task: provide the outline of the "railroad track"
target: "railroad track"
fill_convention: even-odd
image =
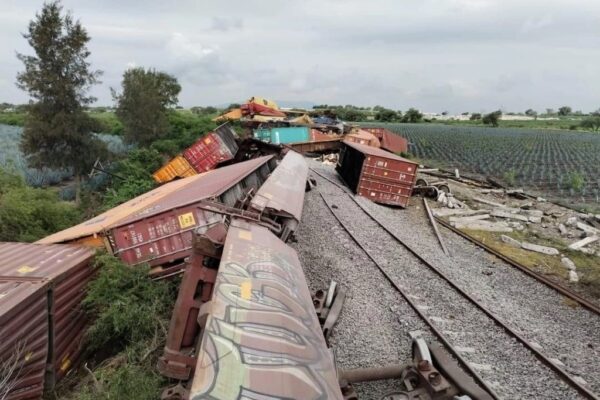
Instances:
[[[438,268],[429,262],[391,231],[355,198],[348,189],[312,168],[312,172],[336,186],[343,194],[334,196],[320,194],[326,206],[345,231],[373,262],[389,282],[406,300],[439,339],[481,386],[494,398],[501,398],[495,387],[502,388],[502,384],[490,384],[498,379],[508,379],[510,387],[533,385],[536,380],[545,381],[553,373],[569,387],[554,385],[556,393],[561,393],[558,398],[570,398],[575,396],[574,390],[586,399],[599,399],[578,377],[568,372],[560,363],[545,354],[540,347],[509,326],[461,288]],[[368,216],[372,229],[379,230],[377,242],[360,236],[361,226],[355,222],[361,213]],[[407,262],[402,261],[402,269],[390,266],[386,260],[403,251]],[[497,363],[505,366],[509,373],[502,377],[495,375],[493,371]],[[527,354],[519,354],[514,341],[529,350]],[[551,371],[539,369],[535,358],[543,363]],[[453,318],[443,318],[433,315],[440,312]],[[493,338],[491,344],[487,339],[488,334]],[[408,265],[417,263],[414,267],[408,269]],[[345,203],[341,205],[333,204],[340,201]]]
[[[549,279],[514,260],[504,255],[464,232],[457,229],[439,217],[434,217],[437,222],[453,232],[497,257],[554,290],[577,303],[581,306],[596,314],[600,315],[600,306],[577,293],[571,289]],[[310,170],[350,195],[352,195],[348,188],[343,186],[312,168]]]

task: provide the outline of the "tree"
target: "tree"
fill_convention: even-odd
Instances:
[[[502,112],[498,109],[497,111],[487,114],[482,118],[482,122],[487,125],[493,125],[491,126],[496,127],[498,126],[498,122],[501,116],[502,116]]]
[[[98,82],[101,71],[92,71],[87,60],[91,52],[86,48],[90,38],[79,21],[75,21],[70,13],[62,14],[62,7],[57,0],[44,5],[40,13],[29,23],[28,32],[23,35],[33,49],[35,55],[16,54],[23,63],[26,70],[17,74],[17,86],[23,90],[27,91],[34,100],[29,106],[21,143],[21,150],[26,154],[28,162],[32,167],[71,168],[76,178],[78,201],[81,176],[89,171],[97,156],[103,153],[106,149],[102,142],[92,133],[93,122],[83,108],[96,99],[87,95],[89,88]]]
[[[596,115],[586,118],[581,121],[580,126],[585,129],[596,131],[600,131],[600,116]]]
[[[416,123],[421,121],[423,116],[418,110],[414,108],[410,108],[410,109],[406,111],[402,119],[403,122]]]
[[[123,124],[125,141],[129,143],[136,143],[142,146],[146,146],[165,135],[168,131],[169,126],[168,119],[169,108],[175,106],[178,100],[177,96],[181,90],[176,78],[168,74],[151,69],[133,68],[123,72],[122,93],[118,93],[113,89],[111,89],[113,97],[117,104],[116,114]]]
[[[532,109],[528,109],[525,111],[525,115],[528,116],[533,117],[537,117],[538,113],[534,110]]]
[[[571,114],[572,112],[572,111],[571,107],[567,106],[564,106],[559,108],[558,113],[559,116],[567,116]]]
[[[392,122],[397,120],[398,116],[397,112],[393,110],[380,107],[377,111],[375,118],[377,121],[386,122]]]
[[[482,117],[481,113],[473,113],[472,115],[471,113],[470,120],[474,121],[475,120],[480,120]]]

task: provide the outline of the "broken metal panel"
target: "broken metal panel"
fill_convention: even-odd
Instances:
[[[286,245],[266,228],[234,218],[227,235],[211,302],[204,305],[200,312],[199,321],[204,328],[195,372],[190,392],[190,399],[235,399],[244,394],[276,398],[319,399],[343,399],[339,388],[335,369],[331,355],[325,343],[301,266],[295,251]]]
[[[275,170],[259,189],[250,204],[251,208],[261,212],[266,212],[281,216],[292,217],[298,222],[300,221],[303,207],[306,182],[308,175],[308,166],[303,156],[295,152],[289,151]]]

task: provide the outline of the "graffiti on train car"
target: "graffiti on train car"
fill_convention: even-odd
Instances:
[[[332,358],[326,346],[311,300],[301,266],[295,252],[265,228],[234,219],[227,236],[212,300],[201,308],[199,319],[204,325],[204,333],[190,395],[191,399],[215,398],[222,399],[253,398],[266,395],[277,398],[331,399],[342,398]]]

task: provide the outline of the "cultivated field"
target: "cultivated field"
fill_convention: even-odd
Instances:
[[[530,130],[510,128],[486,128],[463,126],[450,126],[426,124],[386,124],[387,128],[409,139],[411,153],[427,164],[451,168],[458,168],[462,171],[496,178],[511,186],[520,186],[553,199],[561,200],[594,209],[600,207],[600,134],[552,130]]]
[[[28,184],[37,187],[55,185],[72,176],[71,172],[67,170],[59,170],[45,169],[41,170],[29,168],[25,158],[19,149],[20,140],[23,129],[22,127],[0,124],[0,168],[17,171],[25,178]],[[117,154],[123,153],[127,150],[120,137],[106,134],[99,134],[100,138],[107,143],[109,151]]]

